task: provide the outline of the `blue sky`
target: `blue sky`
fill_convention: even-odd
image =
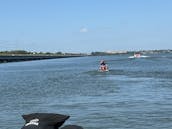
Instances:
[[[120,50],[137,50],[160,49],[172,49],[172,0],[5,0],[0,2],[0,50],[10,50],[21,49],[31,51],[55,52],[59,51],[66,52],[88,52],[97,51]]]

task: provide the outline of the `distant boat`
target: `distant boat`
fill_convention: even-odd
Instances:
[[[132,56],[127,57],[130,58],[144,58],[149,56],[142,55],[139,53],[134,53],[134,55]]]

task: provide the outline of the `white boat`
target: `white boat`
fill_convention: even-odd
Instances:
[[[136,53],[132,56],[127,57],[130,58],[145,58],[149,56],[140,55],[142,54],[138,53],[136,55]]]

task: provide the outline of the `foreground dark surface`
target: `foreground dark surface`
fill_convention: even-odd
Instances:
[[[59,127],[61,127],[67,119],[69,119],[70,116],[58,114],[48,113],[35,113],[31,114],[23,115],[23,119],[25,120],[25,125],[20,129],[59,129]],[[62,129],[84,129],[80,126],[74,125],[67,125],[61,128]]]

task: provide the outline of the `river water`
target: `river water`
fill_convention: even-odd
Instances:
[[[82,57],[45,60],[8,63],[0,64],[0,129],[19,129],[24,125],[24,121],[20,115],[38,112],[55,113],[70,115],[70,119],[65,122],[65,124],[74,124],[82,126],[86,129],[172,129],[172,54],[157,54],[155,55],[147,55],[150,56],[146,58],[132,59],[127,58],[130,55],[104,56]],[[108,64],[110,71],[108,72],[98,72],[99,62],[103,58]]]

